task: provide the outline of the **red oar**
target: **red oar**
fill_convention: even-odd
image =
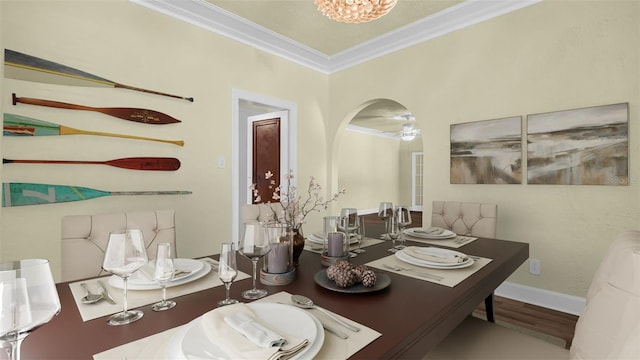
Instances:
[[[163,157],[132,157],[128,158],[123,158],[105,161],[80,161],[58,160],[25,160],[3,159],[3,163],[39,164],[82,164],[105,165],[126,169],[137,170],[175,171],[179,169],[181,164],[177,158]]]
[[[61,102],[33,98],[17,97],[15,93],[12,94],[12,104],[20,103],[33,105],[76,110],[82,110],[99,112],[108,115],[130,121],[148,124],[164,124],[179,123],[181,121],[163,113],[145,109],[135,108],[115,108],[111,107],[107,108],[97,107],[92,107]]]

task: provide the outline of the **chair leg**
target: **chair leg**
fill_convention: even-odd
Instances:
[[[485,299],[485,307],[487,319],[487,321],[494,323],[495,323],[495,318],[493,302],[494,298],[494,294],[492,293],[486,298]]]

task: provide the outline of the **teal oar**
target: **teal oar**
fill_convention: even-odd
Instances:
[[[56,84],[63,85],[86,86],[106,87],[123,88],[132,90],[186,100],[192,102],[195,100],[191,97],[186,97],[164,93],[122,84],[70,67],[51,61],[40,58],[8,49],[5,49],[4,68],[4,73],[5,77],[21,80]]]
[[[123,195],[184,195],[191,194],[191,191],[123,191],[117,192],[103,191],[84,187],[61,185],[40,184],[28,183],[3,183],[2,200],[2,207],[7,207],[46,204],[77,201],[87,200],[100,197]]]

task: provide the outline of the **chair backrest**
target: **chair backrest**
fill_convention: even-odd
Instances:
[[[110,232],[115,230],[130,229],[142,229],[149,259],[155,258],[156,247],[158,243],[165,242],[171,243],[175,253],[175,214],[173,210],[158,210],[160,211],[127,212],[93,215],[80,215],[66,216],[62,218],[61,234],[62,244],[62,272],[61,277],[62,281],[67,281],[103,275],[102,266],[103,259]]]
[[[262,203],[260,204],[242,204],[240,209],[241,215],[241,219],[243,224],[259,222],[266,222],[274,218],[274,213],[281,217],[283,212],[282,207],[280,203]]]
[[[464,202],[442,201],[432,201],[432,208],[431,226],[444,228],[452,231],[460,235],[476,236],[490,238],[496,238],[497,220],[497,204]]]
[[[610,246],[609,250],[596,273],[588,291],[586,301],[586,306],[579,318],[576,326],[574,338],[570,350],[571,359],[640,359],[640,231],[636,230],[621,232]]]

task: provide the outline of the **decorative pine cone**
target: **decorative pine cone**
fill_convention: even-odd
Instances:
[[[362,284],[366,287],[371,287],[375,285],[376,281],[376,275],[374,271],[370,270],[367,270],[363,272],[362,277]]]
[[[334,280],[336,284],[340,287],[345,288],[352,286],[358,282],[356,273],[351,269],[345,270],[338,270],[335,274]]]
[[[368,268],[364,265],[360,265],[353,267],[353,271],[354,271],[357,277],[357,281],[360,282],[361,282],[363,278],[363,274]]]
[[[333,264],[328,267],[326,273],[328,278],[335,281],[335,276],[337,272],[344,271],[349,271],[352,269],[352,265],[348,262],[343,260],[338,260]]]

